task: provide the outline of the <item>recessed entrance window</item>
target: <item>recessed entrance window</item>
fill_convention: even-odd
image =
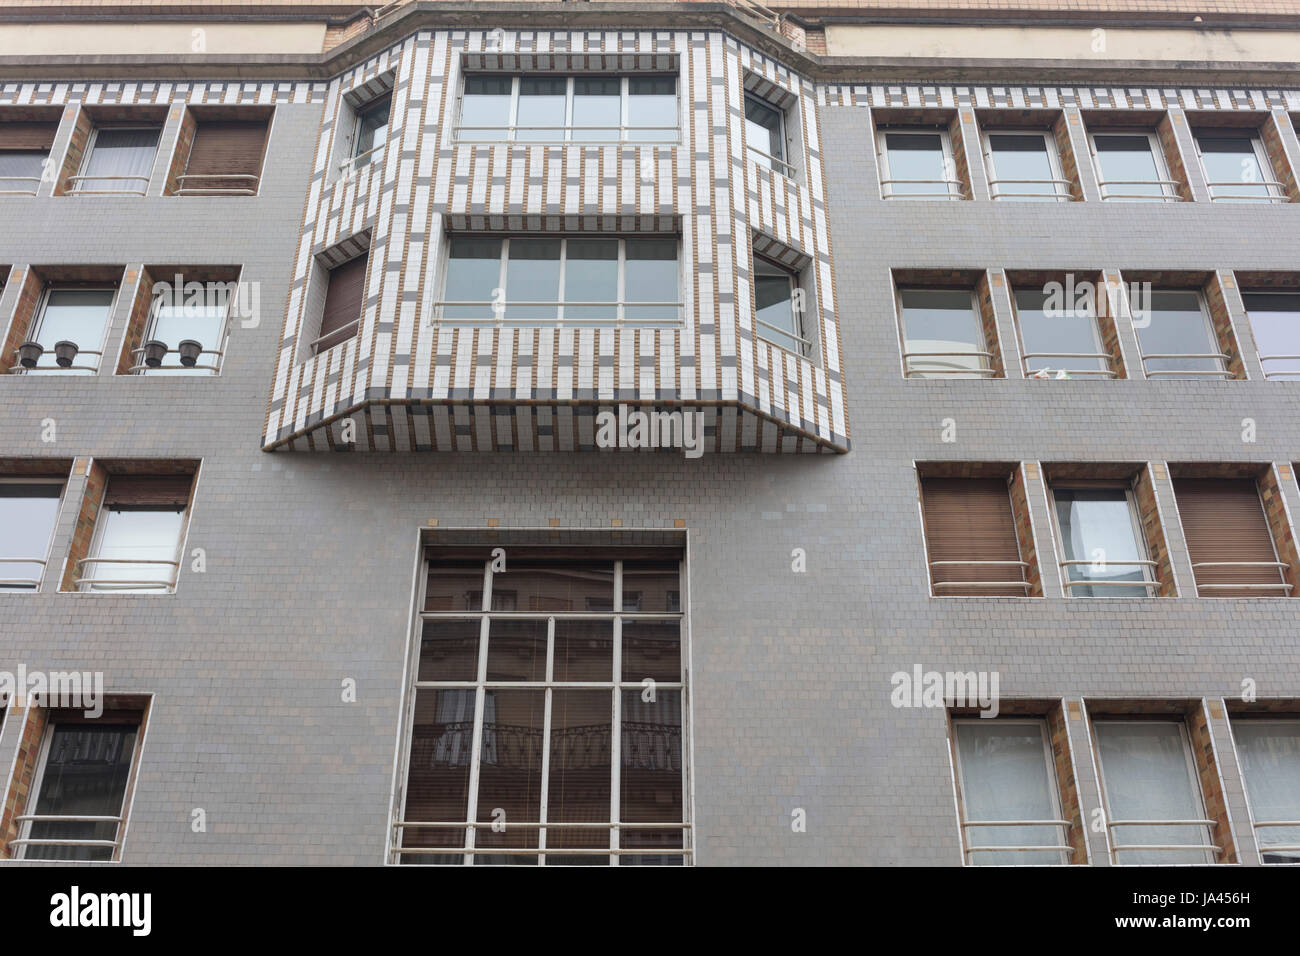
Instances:
[[[677,142],[679,132],[676,76],[668,74],[624,75],[531,75],[517,76],[474,74],[466,76],[457,139],[461,142],[521,141],[530,142]]]
[[[1150,560],[1132,492],[1125,486],[1084,486],[1054,485],[1052,490],[1058,533],[1063,554],[1064,588],[1069,597],[1151,597],[1159,586],[1155,578],[1155,562]]]
[[[1242,298],[1256,342],[1265,378],[1280,380],[1300,380],[1300,292],[1245,292]]]
[[[63,481],[59,479],[8,480],[0,479],[0,562],[0,591],[34,591],[38,589],[44,572],[63,489]]]
[[[803,296],[796,273],[761,256],[754,255],[754,286],[759,336],[798,354],[805,354],[809,344],[804,332],[803,321],[803,309],[799,307]]]
[[[1286,200],[1282,184],[1274,180],[1271,162],[1259,136],[1250,131],[1217,130],[1197,132],[1195,138],[1212,200],[1218,202],[1282,202]]]
[[[102,355],[103,345],[116,290],[111,288],[50,287],[44,291],[31,339],[43,348],[34,368],[25,368],[24,373],[46,372],[87,375],[97,373]],[[56,347],[61,343],[71,343],[77,347],[72,353]]]
[[[1225,378],[1231,376],[1225,365],[1228,356],[1220,351],[1201,292],[1192,289],[1152,290],[1144,310],[1134,304],[1134,321],[1141,349],[1144,368],[1148,378],[1196,379],[1201,378]]]
[[[80,174],[72,178],[72,191],[77,194],[122,193],[142,196],[146,194],[160,135],[160,128],[156,126],[96,128],[92,133],[85,161]]]
[[[1024,349],[1023,359],[1025,375],[1037,372],[1065,372],[1068,376],[1115,377],[1110,367],[1110,356],[1103,348],[1095,315],[1088,308],[1079,308],[1037,289],[1016,289],[1013,294],[1016,319]]]
[[[1070,183],[1064,179],[1055,143],[1050,132],[1032,130],[1028,131],[986,131],[985,136],[986,158],[992,198],[999,200],[1024,201],[1067,201],[1071,199]]]
[[[953,155],[948,134],[945,130],[884,127],[878,131],[878,154],[880,158],[881,180],[883,196],[888,199],[962,199],[962,184],[955,174]]]
[[[1244,777],[1257,841],[1264,863],[1300,865],[1300,719],[1292,718],[1279,720],[1233,716],[1231,723]]]
[[[749,158],[760,165],[787,176],[793,176],[793,167],[787,162],[785,124],[785,114],[780,108],[751,94],[746,94],[744,98],[745,124],[745,139]]]
[[[1090,137],[1102,199],[1112,201],[1161,202],[1178,200],[1177,184],[1171,181],[1156,134],[1152,132],[1137,131],[1133,132],[1097,132]]]
[[[990,358],[974,294],[970,291],[934,289],[899,289],[898,304],[903,332],[905,376],[917,378],[981,378],[991,376]]]

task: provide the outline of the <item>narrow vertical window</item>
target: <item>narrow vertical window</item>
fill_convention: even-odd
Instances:
[[[1264,863],[1300,865],[1300,719],[1275,720],[1250,717],[1233,717],[1232,728],[1240,758],[1257,841]]]
[[[1064,586],[1069,597],[1149,597],[1158,586],[1154,578],[1155,562],[1149,559],[1135,504],[1127,487],[1084,486],[1074,487],[1057,485],[1052,489],[1056,518],[1063,554]]]
[[[798,277],[794,272],[761,256],[754,255],[754,282],[757,318],[760,336],[797,354],[804,354],[807,342],[803,327],[803,313],[798,306],[801,296]]]
[[[0,480],[0,529],[4,529],[0,537],[0,592],[38,590],[45,568],[63,489],[62,480]]]
[[[99,128],[94,131],[81,174],[73,178],[74,192],[82,194],[105,193],[123,193],[145,196],[150,178],[160,134],[160,127]]]
[[[384,96],[359,109],[357,113],[353,149],[353,160],[358,163],[383,146],[386,142],[391,106],[391,96]]]
[[[1257,345],[1265,379],[1300,381],[1300,292],[1246,292],[1242,298]]]
[[[753,95],[746,94],[744,100],[745,128],[746,143],[750,157],[760,165],[789,176],[794,169],[786,162],[785,137],[785,117],[781,109]]]

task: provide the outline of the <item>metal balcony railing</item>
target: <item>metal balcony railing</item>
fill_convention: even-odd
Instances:
[[[1071,191],[1073,185],[1072,181],[1061,179],[989,179],[991,199],[1016,198],[1029,198],[1041,200],[1070,201],[1074,198]],[[1046,192],[1002,191],[1002,184],[1031,185],[1050,185],[1054,188],[1051,193]]]
[[[795,179],[795,167],[784,160],[761,150],[753,146],[747,146],[748,152],[760,158],[760,165],[766,164],[780,174],[791,179]]]
[[[1263,375],[1266,380],[1289,380],[1293,378],[1300,378],[1300,369],[1284,369],[1270,370],[1264,366],[1267,362],[1276,361],[1300,361],[1300,355],[1260,355],[1261,367],[1264,367]]]
[[[688,844],[692,825],[687,822],[499,822],[450,821],[434,822],[398,820],[392,823],[395,844],[406,843],[405,831],[423,829],[468,830],[466,844],[452,847],[395,845],[390,848],[391,854],[398,859],[408,855],[448,855],[463,856],[471,860],[476,856],[536,856],[544,863],[546,855],[561,856],[670,856],[691,857],[693,850]],[[611,844],[617,842],[623,831],[681,832],[682,847],[546,847],[547,833],[552,830],[577,832],[608,831]],[[537,831],[536,845],[528,847],[474,847],[478,831],[499,832],[512,830]]]
[[[0,579],[0,586],[31,586],[38,589],[41,583],[40,579],[15,578]],[[20,558],[14,557],[8,558],[0,557],[0,564],[37,564],[44,568],[47,564],[46,560],[41,558]]]
[[[0,195],[36,195],[42,178],[38,177],[0,176]],[[9,184],[14,184],[14,188],[9,188]]]
[[[1201,583],[1198,579],[1197,584],[1198,593],[1203,590],[1266,590],[1290,592],[1295,586],[1284,581],[1273,583]],[[1285,562],[1198,562],[1191,565],[1195,574],[1200,569],[1234,569],[1273,568],[1277,570],[1280,577],[1283,572],[1290,569],[1290,564]]]
[[[949,200],[960,200],[970,198],[968,189],[962,181],[955,179],[944,178],[940,179],[882,179],[881,183],[884,199],[918,199],[935,198]],[[947,189],[943,192],[901,192],[895,193],[891,186],[906,183],[933,185],[943,184]]]
[[[582,145],[587,146],[620,145],[671,146],[679,144],[680,126],[632,126],[626,125],[604,126],[536,126],[501,126],[456,126],[453,131],[456,143],[463,145],[496,145],[507,144],[514,146]],[[637,139],[636,136],[651,133],[672,133],[672,138]],[[552,138],[519,137],[519,133],[558,133]],[[494,137],[465,136],[464,133],[489,133],[502,134]],[[593,136],[589,138],[573,135],[577,133],[604,133],[610,136]]]
[[[65,367],[56,365],[50,366],[39,366],[29,369],[16,362],[10,368],[11,373],[18,374],[51,373],[63,373],[79,371],[98,372],[99,368],[98,364],[92,366],[86,365],[73,365]],[[102,351],[78,349],[76,356],[91,355],[102,358]],[[52,355],[53,351],[46,351],[44,355]],[[14,354],[18,355],[18,350],[14,350]]]
[[[1073,855],[1075,848],[1065,843],[1050,845],[1014,844],[1004,845],[973,846],[969,844],[969,833],[967,838],[964,852],[969,859],[971,853],[994,852],[1063,852]],[[991,827],[1020,827],[1047,826],[1068,828],[1073,824],[1064,820],[1000,820],[998,821],[969,821],[962,823],[963,831],[968,828]]]
[[[1123,844],[1113,843],[1110,847],[1112,862],[1116,862],[1117,853],[1129,851],[1138,852],[1171,852],[1195,850],[1222,852],[1222,846],[1208,843],[1200,844]],[[1218,827],[1218,822],[1210,819],[1187,819],[1185,820],[1126,820],[1108,821],[1107,826],[1113,841],[1115,838],[1114,829],[1118,827],[1155,827],[1178,826]]]
[[[71,188],[69,195],[131,195],[146,196],[150,176],[111,176],[77,175],[68,177],[68,182]],[[102,189],[87,188],[87,184],[100,184],[110,182],[132,182],[143,184],[136,187],[116,189]]]
[[[574,326],[591,327],[662,327],[673,328],[681,325],[684,303],[677,301],[608,301],[602,302],[574,301],[556,302],[536,301],[439,301],[433,303],[432,325],[494,325],[498,327],[538,327],[543,326],[561,328]],[[565,309],[591,309],[595,308],[614,310],[614,316],[595,318],[573,317],[565,315]],[[511,310],[544,310],[555,309],[555,319],[515,316],[508,315]],[[483,309],[494,313],[489,316],[445,316],[445,310],[459,308]],[[670,310],[676,313],[671,317],[640,315],[644,310]]]
[[[176,195],[244,195],[251,196],[256,195],[260,182],[260,176],[249,174],[185,174],[177,177],[178,183]],[[201,183],[193,186],[187,185],[187,181],[196,182],[219,182],[239,180],[250,184],[245,186],[205,186]]]
[[[1021,570],[1022,578],[1019,582],[1015,580],[997,581],[933,581],[933,587],[936,591],[941,588],[965,589],[982,588],[1024,588],[1027,592],[1032,586],[1023,578],[1029,566],[1027,562],[1016,560],[978,560],[974,561],[954,560],[929,561],[931,570],[937,567],[946,566],[977,567],[1008,566],[1018,566]]]
[[[81,576],[74,579],[73,585],[88,591],[137,590],[170,590],[174,589],[179,571],[179,562],[174,560],[130,558],[95,558],[80,558],[76,563],[76,572]],[[175,569],[169,579],[142,580],[111,579],[87,576],[86,566],[92,564],[110,564],[140,566],[167,566]]]
[[[378,145],[366,151],[347,158],[339,162],[339,167],[346,175],[350,175],[379,158],[378,154],[386,148],[387,142]]]
[[[1022,358],[1022,366],[1026,377],[1033,377],[1036,372],[1042,370],[1031,370],[1028,366],[1028,360],[1035,358],[1055,358],[1078,359],[1097,358],[1106,360],[1107,364],[1113,366],[1115,362],[1114,356],[1108,353],[1023,353]],[[1113,368],[1101,369],[1079,369],[1062,367],[1059,371],[1063,371],[1070,376],[1082,376],[1091,375],[1114,379],[1118,374]]]
[[[8,841],[8,847],[43,846],[74,847],[110,850],[110,856],[115,855],[121,842],[121,830],[123,816],[43,814],[21,814],[14,817],[15,822],[22,824],[50,823],[55,824],[78,823],[114,823],[115,835],[112,840],[94,839],[69,839],[30,837],[19,838]],[[24,852],[23,859],[42,859],[39,857],[29,857]]]
[[[1141,355],[1144,373],[1147,378],[1184,375],[1199,376],[1216,376],[1228,378],[1232,378],[1232,372],[1226,368],[1214,370],[1177,369],[1163,370],[1148,370],[1146,364],[1150,360],[1157,359],[1161,360],[1184,359],[1216,359],[1222,364],[1229,360],[1230,356],[1224,353],[1157,353]]]
[[[1149,593],[1153,590],[1158,591],[1161,585],[1159,581],[1150,579],[1114,581],[1110,580],[1100,580],[1085,578],[1071,579],[1067,571],[1062,577],[1065,591],[1068,596],[1072,587],[1145,587]],[[1059,562],[1059,567],[1064,571],[1070,567],[1086,566],[1102,570],[1113,567],[1128,567],[1157,568],[1159,563],[1151,560],[1113,561],[1097,561],[1089,559],[1072,559]]]
[[[1300,843],[1294,844],[1268,844],[1262,841],[1258,831],[1262,828],[1293,828],[1300,829],[1300,820],[1284,821],[1273,821],[1255,821],[1253,824],[1258,848],[1261,855],[1277,852],[1282,853],[1300,853]],[[1300,864],[1300,856],[1295,861]]]
[[[1141,200],[1167,202],[1179,202],[1183,200],[1177,191],[1181,185],[1178,181],[1162,179],[1146,179],[1148,180],[1112,181],[1098,181],[1100,195],[1103,200],[1119,200],[1124,201]],[[1109,186],[1133,186],[1140,185],[1160,186],[1162,191],[1159,195],[1147,193],[1109,193]],[[1171,187],[1167,191],[1164,187]]]
[[[1280,203],[1292,202],[1291,198],[1285,193],[1285,183],[1266,179],[1254,182],[1226,181],[1207,182],[1211,200],[1216,201],[1223,200]],[[1266,195],[1227,192],[1230,187],[1241,190],[1261,187],[1266,190]]]
[[[979,358],[987,361],[992,358],[992,353],[987,351],[971,350],[959,352],[922,352],[904,351],[903,356],[905,367],[905,377],[924,374],[947,374],[977,376],[994,376],[997,371],[989,367],[944,367],[932,362],[930,367],[914,368],[912,358]]]
[[[224,354],[221,350],[201,349],[199,355],[216,355],[218,364],[208,365],[202,365],[196,364],[192,366],[181,365],[166,365],[150,366],[146,364],[138,364],[130,366],[127,371],[132,374],[145,374],[162,371],[173,372],[186,372],[196,370],[218,372],[220,368],[220,361]],[[131,355],[141,355],[147,350],[141,347],[131,349]],[[168,348],[164,354],[179,354],[180,350]]]

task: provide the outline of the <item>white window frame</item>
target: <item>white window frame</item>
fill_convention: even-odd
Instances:
[[[598,147],[630,144],[653,146],[672,146],[680,144],[682,135],[681,112],[681,81],[678,73],[653,71],[609,74],[599,73],[550,73],[543,71],[507,74],[488,71],[468,71],[463,74],[457,97],[456,123],[452,130],[452,143],[479,145],[514,143],[530,146],[537,145],[571,144],[586,147]],[[575,79],[580,78],[616,78],[620,80],[620,125],[617,129],[617,138],[605,140],[589,140],[574,138],[573,113],[575,94]],[[517,138],[521,80],[534,78],[565,78],[565,112],[564,128],[552,130],[558,134],[553,139],[523,140]],[[510,76],[511,87],[508,123],[507,127],[468,127],[463,124],[467,79],[479,76]],[[629,127],[630,79],[670,77],[674,80],[675,113],[678,122],[672,127]],[[672,132],[671,139],[639,139],[636,132],[646,130]],[[479,139],[462,132],[481,133],[488,130],[499,130],[506,135],[499,139]]]
[[[161,576],[157,579],[143,580],[137,585],[112,586],[96,585],[96,578],[102,577],[107,581],[114,581],[111,571],[101,573],[97,569],[105,566],[91,561],[82,570],[77,591],[84,593],[111,594],[117,593],[134,594],[170,594],[175,592],[179,578],[179,565],[188,528],[189,514],[194,495],[194,486],[192,482],[190,496],[184,508],[180,509],[181,519],[180,530],[172,557],[173,564],[160,564],[159,568],[170,568],[171,580],[164,583]],[[105,532],[108,522],[104,501],[108,482],[100,496],[92,538],[86,557],[92,559],[100,557]],[[143,559],[127,563],[146,564],[168,560],[164,559]],[[171,511],[174,509],[159,507],[139,510]]]
[[[1298,307],[1292,314],[1296,317],[1296,322],[1300,326],[1300,289],[1280,287],[1271,289],[1267,288],[1241,289],[1240,294],[1243,301],[1243,306],[1253,336],[1258,344],[1259,337],[1256,330],[1250,308],[1245,307],[1245,297],[1257,295],[1269,295],[1290,296],[1296,299]],[[1270,371],[1265,363],[1300,359],[1300,354],[1292,355],[1287,354],[1279,355],[1265,354],[1261,352],[1258,356],[1261,371],[1265,380],[1284,381],[1300,381],[1300,369]]]
[[[1270,866],[1300,867],[1300,859],[1290,863],[1276,863],[1265,860],[1265,855],[1270,852],[1285,852],[1278,850],[1268,850],[1259,840],[1259,832],[1261,828],[1268,829],[1285,821],[1259,820],[1255,812],[1255,805],[1251,796],[1248,776],[1243,766],[1241,774],[1248,811],[1261,865]],[[1234,748],[1238,753],[1237,760],[1238,766],[1242,766],[1239,754],[1241,748],[1237,740],[1236,726],[1237,722],[1266,726],[1300,726],[1300,715],[1293,714],[1275,718],[1240,714],[1236,715],[1229,714],[1229,726],[1231,730]]]
[[[1205,805],[1205,798],[1199,778],[1185,719],[1157,719],[1126,717],[1122,715],[1105,715],[1089,720],[1093,724],[1092,741],[1096,755],[1096,762],[1107,829],[1107,842],[1111,865],[1121,866],[1148,865],[1152,864],[1128,864],[1118,862],[1118,853],[1132,851],[1116,851],[1117,839],[1113,832],[1115,816],[1111,810],[1105,768],[1100,746],[1096,738],[1096,723],[1140,723],[1173,724],[1178,726],[1189,785],[1203,819],[1207,819]],[[1200,826],[1208,844],[1213,842],[1212,826]],[[1211,851],[1201,849],[1205,864],[1212,865],[1216,863]],[[1194,852],[1197,848],[1193,846],[1186,850],[1167,852]],[[1172,824],[1154,824],[1164,826]]]
[[[756,154],[766,162],[759,165],[769,164],[771,170],[792,180],[797,178],[797,168],[788,160],[794,152],[788,129],[788,113],[787,109],[748,90],[744,90],[742,102],[741,130],[747,156],[751,153]],[[744,101],[751,100],[776,112],[779,119],[779,140],[784,155],[780,157],[774,156],[759,148],[748,143],[747,119],[744,114]]]
[[[993,201],[1004,199],[1068,202],[1073,201],[1072,184],[1065,179],[1055,138],[1051,131],[1038,128],[986,128],[981,130],[990,196]],[[1043,138],[1045,150],[1051,172],[1054,194],[1023,193],[1015,189],[1004,191],[1000,189],[999,182],[1021,187],[1034,184],[1026,181],[1000,180],[997,175],[991,140],[993,135],[1038,135]]]
[[[230,316],[234,298],[228,291],[225,300],[221,322],[212,349],[203,349],[199,356],[210,355],[215,357],[209,365],[197,364],[193,367],[177,366],[166,366],[167,372],[163,377],[203,376],[204,371],[210,376],[220,375],[230,326]],[[157,297],[151,303],[144,333],[141,339],[141,347],[135,350],[130,368],[131,373],[146,376],[161,370],[143,365],[143,343],[150,341],[154,338],[159,312],[163,304],[162,299]],[[175,348],[168,349],[169,354],[179,350]],[[171,346],[180,343],[167,343]]]
[[[67,491],[68,479],[48,476],[30,476],[13,475],[0,477],[0,484],[20,484],[24,485],[51,484],[61,486],[56,509],[55,519],[43,552],[39,557],[15,559],[11,563],[32,563],[41,565],[43,569],[48,567],[54,541]],[[0,594],[40,593],[42,581],[37,581],[36,586],[30,589],[4,590]],[[7,566],[10,561],[0,561],[0,578],[8,578]]]
[[[908,346],[908,335],[904,310],[903,295],[913,292],[961,292],[966,290],[912,285],[895,285],[895,303],[904,378],[922,380],[934,375],[941,379],[951,375],[959,378],[964,376],[974,379],[996,378],[996,372],[992,364],[992,353],[986,340],[983,349],[971,352],[932,354],[928,356],[924,353],[910,353]],[[911,357],[932,358],[956,357],[968,354],[983,363],[979,368],[945,370],[941,369],[911,369]],[[972,288],[969,292],[972,318],[984,338],[982,316],[976,291]]]
[[[877,125],[876,140],[879,182],[882,199],[951,201],[964,199],[964,185],[957,175],[956,163],[949,131],[946,127],[902,124]],[[890,133],[938,135],[941,143],[944,170],[951,175],[947,180],[932,183],[935,193],[894,194],[891,187],[893,182],[929,182],[924,180],[894,180],[889,160],[887,138]],[[946,192],[938,192],[940,184],[946,187]]]
[[[143,123],[136,125],[114,125],[105,127],[93,126],[88,144],[73,184],[69,192],[74,195],[90,195],[147,196],[152,179],[152,165],[149,177],[133,177],[131,181],[144,180],[144,185],[138,190],[99,190],[82,188],[82,180],[88,175],[86,171],[90,166],[101,130],[106,129],[114,131],[134,131],[149,130],[156,131],[158,136],[154,149],[154,164],[156,164],[159,152],[162,146],[163,125]]]
[[[612,703],[611,730],[610,850],[584,853],[570,848],[553,848],[553,856],[608,856],[610,866],[619,866],[621,855],[682,857],[682,865],[692,865],[694,852],[691,789],[691,745],[687,587],[685,557],[678,560],[680,607],[678,612],[622,611],[623,560],[614,559],[613,606],[610,612],[544,612],[493,611],[491,561],[484,562],[481,610],[425,611],[429,546],[422,543],[406,684],[407,697],[401,731],[396,783],[401,797],[393,803],[397,814],[389,831],[386,856],[388,864],[400,864],[402,856],[462,856],[461,864],[473,865],[475,856],[537,856],[537,866],[546,866],[547,792],[549,785],[550,721],[552,693],[555,689],[610,690]],[[657,689],[678,691],[681,705],[682,820],[664,824],[621,823],[621,776],[622,692],[645,689],[642,681],[622,681],[622,620],[678,621],[680,680],[673,682],[655,681]],[[476,820],[486,694],[493,689],[517,689],[544,693],[542,786],[538,826],[527,828],[538,833],[536,847],[524,850],[494,847],[475,850],[475,830],[492,828],[492,823]],[[470,772],[464,821],[407,821],[412,732],[419,689],[475,689],[475,713]],[[546,679],[524,683],[486,679],[491,620],[544,620],[547,624]],[[564,682],[554,680],[555,620],[612,621],[611,680]],[[418,669],[424,622],[432,620],[479,621],[477,675],[474,681],[421,681]],[[444,829],[464,829],[466,845],[439,852],[440,848],[402,847],[405,823],[445,823]],[[621,848],[620,830],[633,828],[655,831],[681,831],[682,848]],[[457,864],[415,864],[438,866]]]
[[[1064,480],[1048,483],[1049,508],[1056,545],[1059,549],[1058,573],[1064,595],[1069,599],[1086,600],[1144,600],[1159,597],[1160,585],[1141,520],[1132,482],[1096,482]],[[1121,595],[1109,598],[1103,591],[1113,585],[1081,579],[1072,585],[1065,562],[1070,561],[1091,565],[1096,562],[1080,558],[1070,558],[1058,517],[1056,494],[1057,490],[1124,490],[1131,527],[1139,557],[1137,566],[1143,575],[1143,581],[1117,582],[1114,587],[1144,588],[1146,593],[1142,595]],[[1074,587],[1101,586],[1103,593],[1084,597],[1073,593]],[[1118,568],[1132,566],[1126,562],[1117,564]]]
[[[800,290],[804,293],[802,297],[805,301],[813,296],[813,290],[804,287],[804,271],[794,269],[770,257],[754,252],[752,256],[751,286],[755,304],[754,321],[761,327],[756,332],[764,342],[787,351],[792,351],[789,347],[766,334],[764,329],[770,330],[773,334],[795,339],[799,346],[798,354],[806,358],[811,357],[814,349],[814,343],[808,335],[806,320],[807,310],[793,307],[798,300],[793,293]],[[793,333],[775,328],[758,318],[756,284],[758,276],[757,265],[760,260],[769,267],[781,271],[789,281],[792,311],[796,328]]]
[[[121,285],[95,285],[62,284],[55,282],[46,285],[42,292],[36,315],[27,338],[31,341],[38,341],[46,316],[46,309],[51,295],[59,291],[108,292],[112,294],[100,339],[95,349],[83,349],[78,342],[77,360],[83,355],[96,355],[95,366],[72,365],[66,369],[58,366],[23,369],[20,365],[15,368],[23,374],[67,374],[83,370],[93,376],[99,374],[103,361],[105,348],[120,294]],[[47,352],[52,354],[53,342]]]
[[[1187,353],[1183,358],[1213,358],[1219,365],[1219,370],[1160,370],[1148,371],[1146,362],[1150,358],[1158,358],[1163,354],[1174,353],[1157,353],[1147,354],[1142,343],[1141,328],[1135,327],[1140,359],[1144,377],[1150,379],[1187,377],[1192,378],[1209,378],[1220,377],[1226,380],[1232,378],[1232,372],[1227,368],[1225,353]],[[1196,296],[1198,307],[1201,314],[1207,340],[1212,348],[1220,348],[1219,337],[1214,327],[1206,297],[1202,289],[1167,288],[1153,289],[1152,294],[1164,292],[1193,292]],[[1152,304],[1148,302],[1148,308],[1152,308]]]
[[[991,719],[980,717],[955,717],[951,719],[954,726],[952,746],[955,773],[958,786],[963,864],[967,866],[976,866],[974,857],[979,853],[992,851],[973,849],[967,837],[970,831],[979,828],[971,827],[966,802],[966,786],[959,739],[961,725],[1027,726],[1032,725],[1038,727],[1042,739],[1044,759],[1048,772],[1050,793],[1055,823],[1055,831],[1065,846],[1071,824],[1064,820],[1060,797],[1060,784],[1045,717],[998,717]],[[1071,861],[1070,852],[1059,849],[1060,863],[1051,865],[1069,865]],[[1055,847],[1044,847],[1040,852],[1050,852]],[[1045,864],[1009,864],[1038,866]],[[996,833],[1000,828],[990,828]]]
[[[1211,201],[1286,203],[1289,199],[1281,182],[1268,178],[1256,183],[1211,183],[1201,149],[1200,136],[1203,131],[1207,135],[1238,135],[1249,140],[1262,175],[1268,177],[1277,175],[1258,130],[1226,127],[1219,130],[1194,130],[1192,135],[1201,169]],[[1264,186],[1267,196],[1252,196],[1225,194],[1216,195],[1216,189],[1229,188],[1234,185],[1249,186]]]
[[[1158,135],[1153,131],[1141,128],[1128,129],[1120,128],[1104,128],[1088,132],[1088,142],[1100,196],[1103,201],[1117,201],[1140,202],[1144,201],[1177,202],[1182,200],[1177,191],[1177,183],[1172,179]],[[1159,180],[1150,181],[1152,185],[1160,185],[1162,196],[1144,196],[1119,192],[1108,195],[1108,183],[1102,178],[1104,172],[1096,142],[1097,136],[1146,136]],[[1131,182],[1122,181],[1115,184],[1121,187],[1141,184],[1137,181]]]
[[[1115,368],[1115,357],[1106,351],[1102,342],[1098,316],[1095,308],[1089,312],[1091,340],[1096,350],[1095,356],[1074,355],[1070,353],[1028,353],[1024,340],[1016,289],[1008,283],[1009,295],[1020,353],[1022,376],[1027,379],[1032,378],[1037,374],[1029,370],[1027,361],[1031,358],[1100,358],[1105,364],[1105,369],[1085,369],[1063,368],[1056,371],[1063,371],[1069,376],[1082,376],[1112,379],[1118,377]],[[1074,309],[1074,304],[1067,304],[1067,308]]]

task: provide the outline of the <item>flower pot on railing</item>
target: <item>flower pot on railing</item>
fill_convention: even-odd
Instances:
[[[183,340],[178,344],[179,359],[182,366],[189,367],[195,366],[202,351],[202,343],[196,340]]]
[[[143,356],[145,365],[151,368],[156,368],[161,366],[163,359],[168,351],[168,347],[166,343],[158,340],[150,340],[143,345]]]
[[[44,347],[40,343],[33,341],[28,341],[21,344],[18,349],[19,363],[23,368],[28,369],[35,368],[40,358],[44,351]]]
[[[71,367],[79,349],[77,343],[67,340],[63,340],[56,343],[54,347],[55,356],[57,365],[62,368],[67,368]]]

